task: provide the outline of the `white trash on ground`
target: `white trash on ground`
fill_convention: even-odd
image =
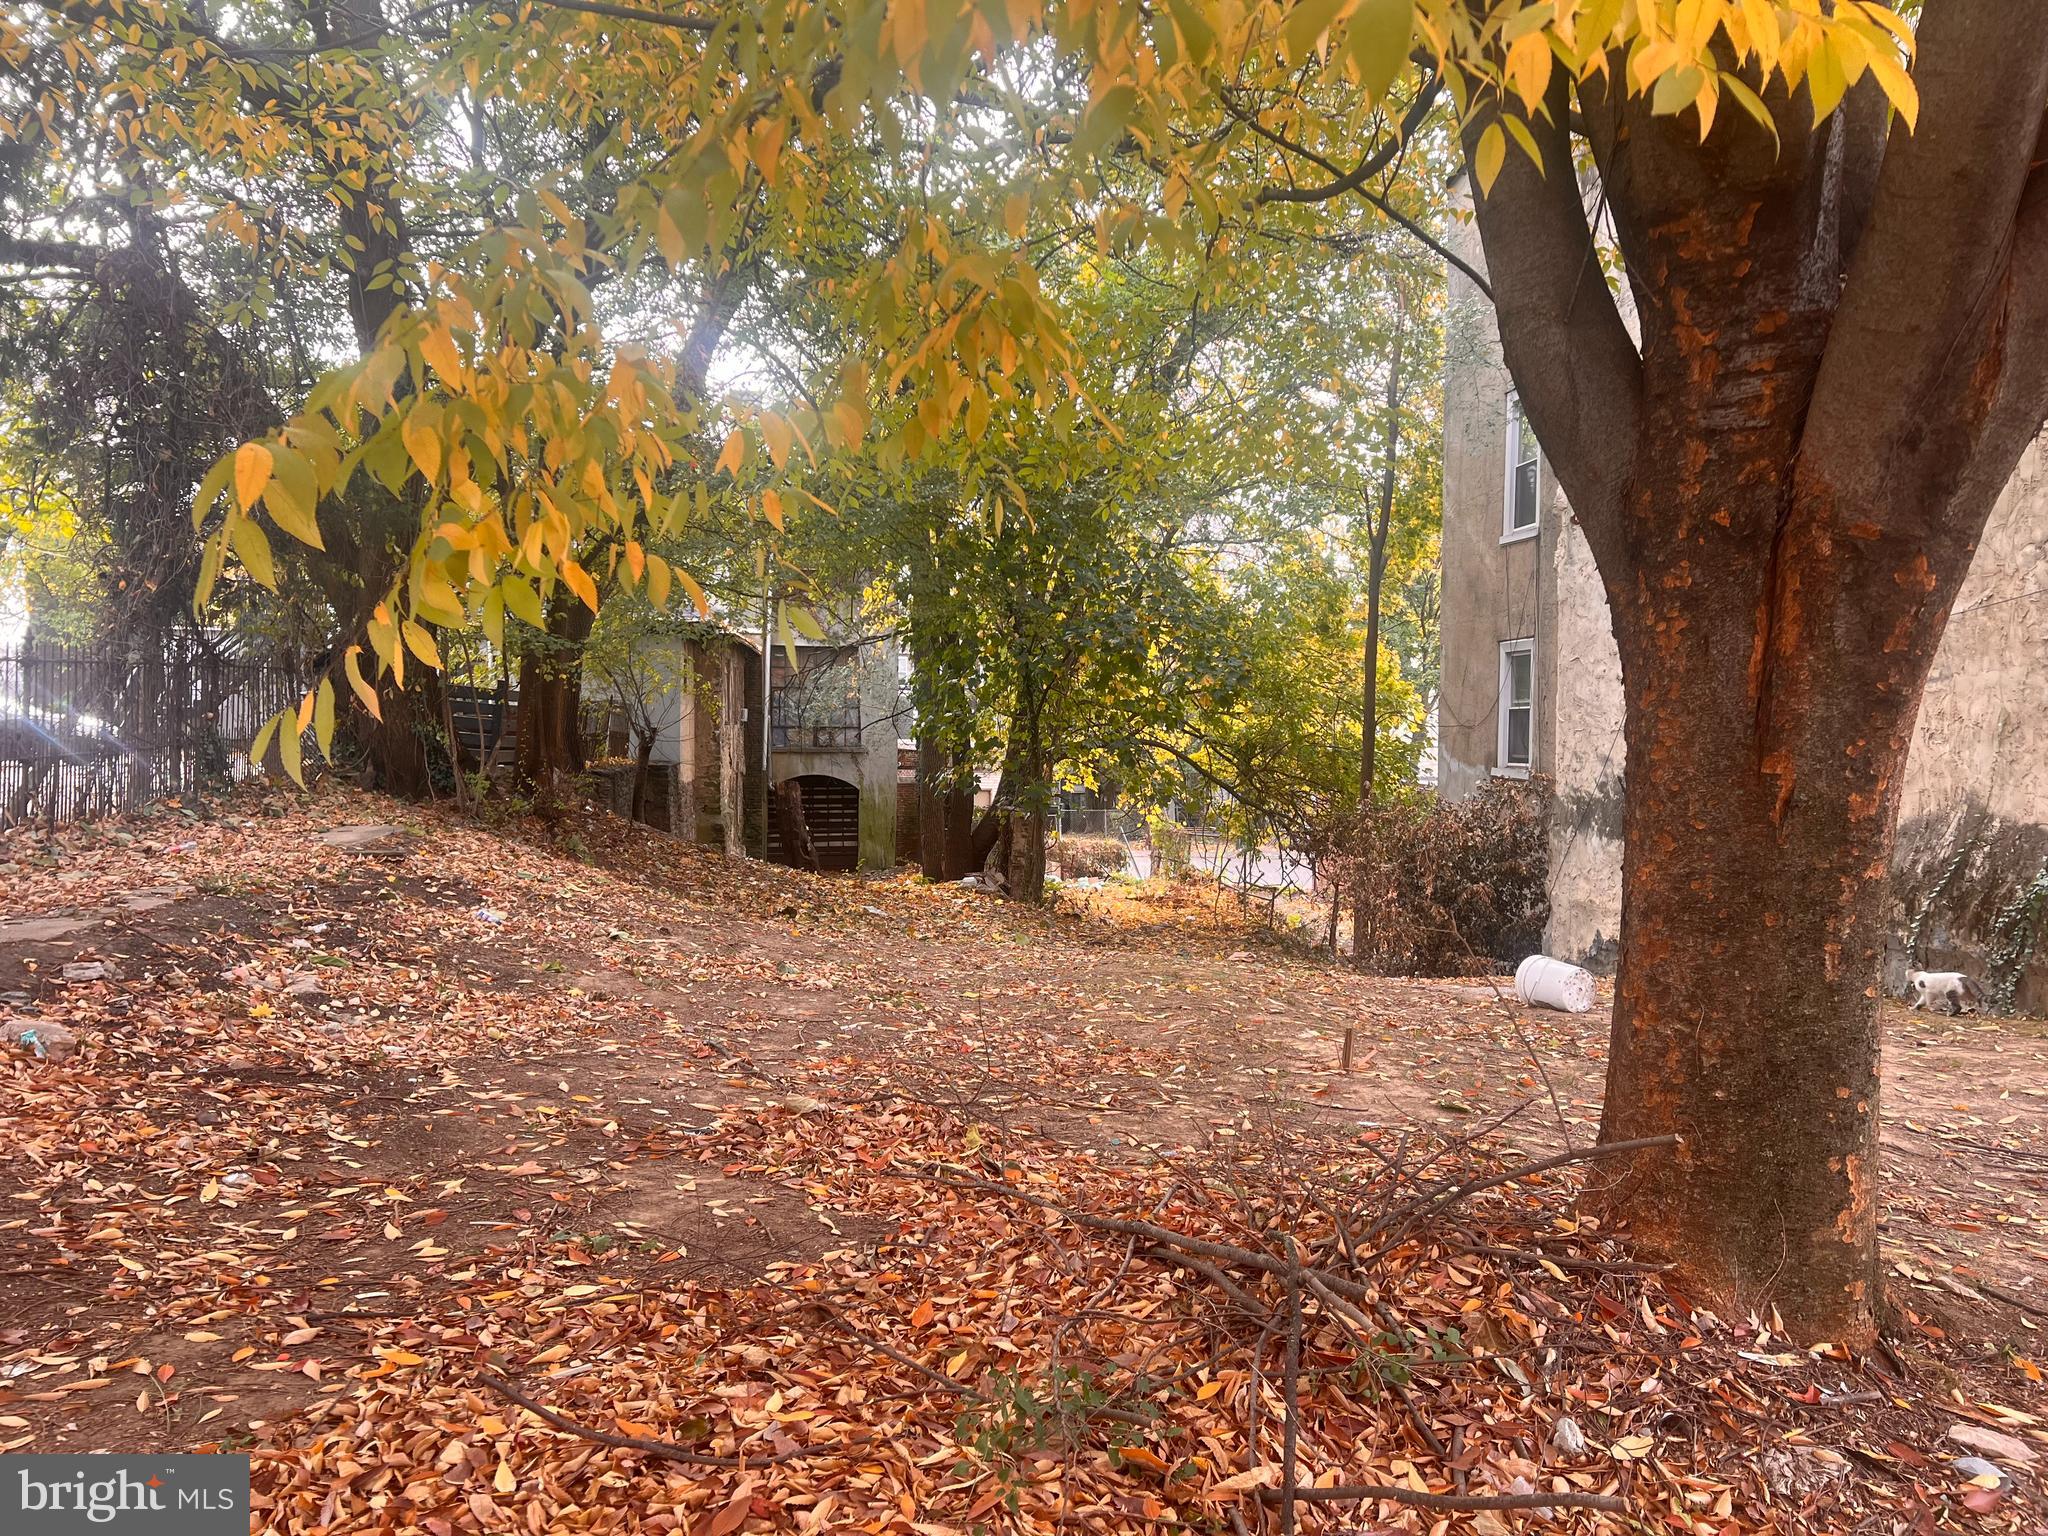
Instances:
[[[1583,968],[1540,954],[1527,957],[1517,968],[1515,982],[1517,997],[1525,1005],[1541,1006],[1574,1013],[1590,1012],[1598,1002],[1594,977]]]
[[[1561,1453],[1568,1456],[1584,1455],[1588,1448],[1588,1441],[1585,1434],[1572,1418],[1561,1415],[1554,1424],[1551,1440],[1552,1446]]]
[[[37,1059],[61,1063],[76,1053],[78,1046],[77,1036],[64,1025],[34,1017],[9,1019],[0,1026],[0,1047],[9,1052],[25,1052]]]
[[[2015,1479],[2002,1468],[1989,1460],[1975,1456],[1963,1456],[1955,1459],[1952,1463],[1953,1468],[1966,1479],[1991,1479],[1996,1481],[1983,1485],[2003,1487],[2011,1484]]]

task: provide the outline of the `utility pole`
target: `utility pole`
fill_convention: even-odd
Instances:
[[[1374,784],[1377,728],[1377,679],[1382,592],[1395,490],[1399,440],[1403,353],[1407,316],[1406,299],[1404,294],[1399,299],[1388,370],[1385,406],[1383,463],[1378,507],[1369,525],[1367,625],[1365,645],[1362,710],[1363,735],[1360,802],[1361,810],[1369,809]]]
[[[761,627],[762,690],[761,696],[762,784],[761,858],[765,862],[769,860],[770,818],[773,813],[774,787],[772,780],[772,659],[771,611],[773,601],[768,582],[769,559],[765,542],[760,551],[760,566],[762,591]]]

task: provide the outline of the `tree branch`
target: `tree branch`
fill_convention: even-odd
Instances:
[[[719,24],[717,19],[656,10],[645,7],[610,3],[606,0],[538,0],[539,4],[548,8],[578,12],[608,18],[644,23],[706,36],[714,32]]]
[[[1494,291],[1486,275],[1479,269],[1470,264],[1419,224],[1376,193],[1361,189],[1358,195],[1390,220],[1399,226],[1425,247],[1467,278],[1490,303],[1495,299]]]
[[[1953,494],[1977,478],[1979,448],[1993,450],[1980,472],[2002,484],[2019,452],[2041,425],[2045,371],[2024,321],[2039,319],[2043,300],[2038,205],[2027,201],[2048,93],[2048,25],[2019,26],[2002,0],[1936,0],[1924,13],[1914,76],[1922,103],[1917,130],[1895,121],[1865,231],[1852,261],[1815,387],[1801,450],[1802,471],[1847,496],[1875,490],[1886,505],[1857,507],[1857,517],[1892,531],[1973,541],[1982,524],[1970,514],[1983,497]],[[1947,527],[1952,505],[1973,527]]]
[[[1505,361],[1521,393],[1519,398],[1611,584],[1622,574],[1621,514],[1625,487],[1631,478],[1642,403],[1642,362],[1605,281],[1574,166],[1568,129],[1570,94],[1562,71],[1555,76],[1548,96],[1549,120],[1533,114],[1527,124],[1543,156],[1540,168],[1512,143],[1490,193],[1473,193]],[[1482,134],[1496,119],[1498,107],[1476,112],[1463,129],[1467,158],[1474,163]]]
[[[1219,98],[1227,114],[1262,139],[1331,173],[1332,179],[1318,187],[1302,188],[1268,185],[1259,189],[1253,200],[1256,207],[1272,203],[1304,203],[1329,200],[1353,192],[1466,277],[1491,301],[1493,292],[1485,275],[1462,259],[1417,222],[1398,210],[1386,197],[1367,188],[1364,183],[1390,165],[1413,136],[1434,105],[1441,88],[1441,77],[1433,74],[1423,84],[1395,134],[1349,171],[1342,171],[1335,163],[1260,122],[1255,114],[1233,104],[1226,95]]]
[[[95,274],[114,252],[109,248],[68,241],[19,236],[0,228],[0,266],[59,268],[87,275]]]
[[[1332,180],[1320,186],[1303,188],[1272,185],[1261,187],[1254,197],[1255,204],[1320,202],[1360,190],[1369,179],[1387,167],[1414,136],[1434,105],[1441,91],[1441,76],[1432,72],[1419,88],[1392,138],[1382,143],[1348,172],[1341,172],[1326,159],[1290,142],[1283,136],[1260,123],[1255,112],[1247,112],[1231,103],[1227,96],[1220,98],[1229,114],[1260,137],[1312,161],[1333,174]]]
[[[1328,1487],[1297,1487],[1290,1490],[1263,1489],[1259,1497],[1266,1504],[1279,1504],[1289,1495],[1302,1502],[1355,1502],[1385,1500],[1434,1511],[1529,1510],[1570,1507],[1625,1514],[1630,1506],[1619,1496],[1577,1492],[1486,1495],[1433,1494],[1395,1485],[1340,1485]]]
[[[699,1452],[670,1441],[618,1434],[582,1425],[529,1397],[507,1381],[487,1369],[476,1369],[475,1379],[559,1430],[608,1447],[631,1450],[684,1464],[736,1469],[771,1465],[816,1455],[843,1454],[844,1447],[801,1448],[749,1457],[731,1457]]]

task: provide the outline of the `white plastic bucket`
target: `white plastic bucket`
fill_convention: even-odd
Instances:
[[[1515,982],[1517,996],[1524,1005],[1542,1006],[1574,1013],[1587,1013],[1596,1006],[1597,996],[1594,977],[1583,968],[1540,954],[1527,957],[1517,968]]]

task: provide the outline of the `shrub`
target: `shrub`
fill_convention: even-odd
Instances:
[[[1078,836],[1061,836],[1053,844],[1053,853],[1061,879],[1103,877],[1123,872],[1127,865],[1127,853],[1121,840],[1110,837]]]
[[[1381,974],[1442,976],[1484,973],[1507,968],[1540,948],[1549,909],[1547,799],[1540,784],[1495,780],[1469,799],[1446,800],[1427,794],[1409,795],[1354,816],[1334,832],[1323,866],[1337,877],[1353,918],[1354,962]]]
[[[1193,839],[1190,830],[1158,819],[1148,828],[1153,857],[1152,872],[1154,876],[1177,878],[1188,873],[1192,865]]]

